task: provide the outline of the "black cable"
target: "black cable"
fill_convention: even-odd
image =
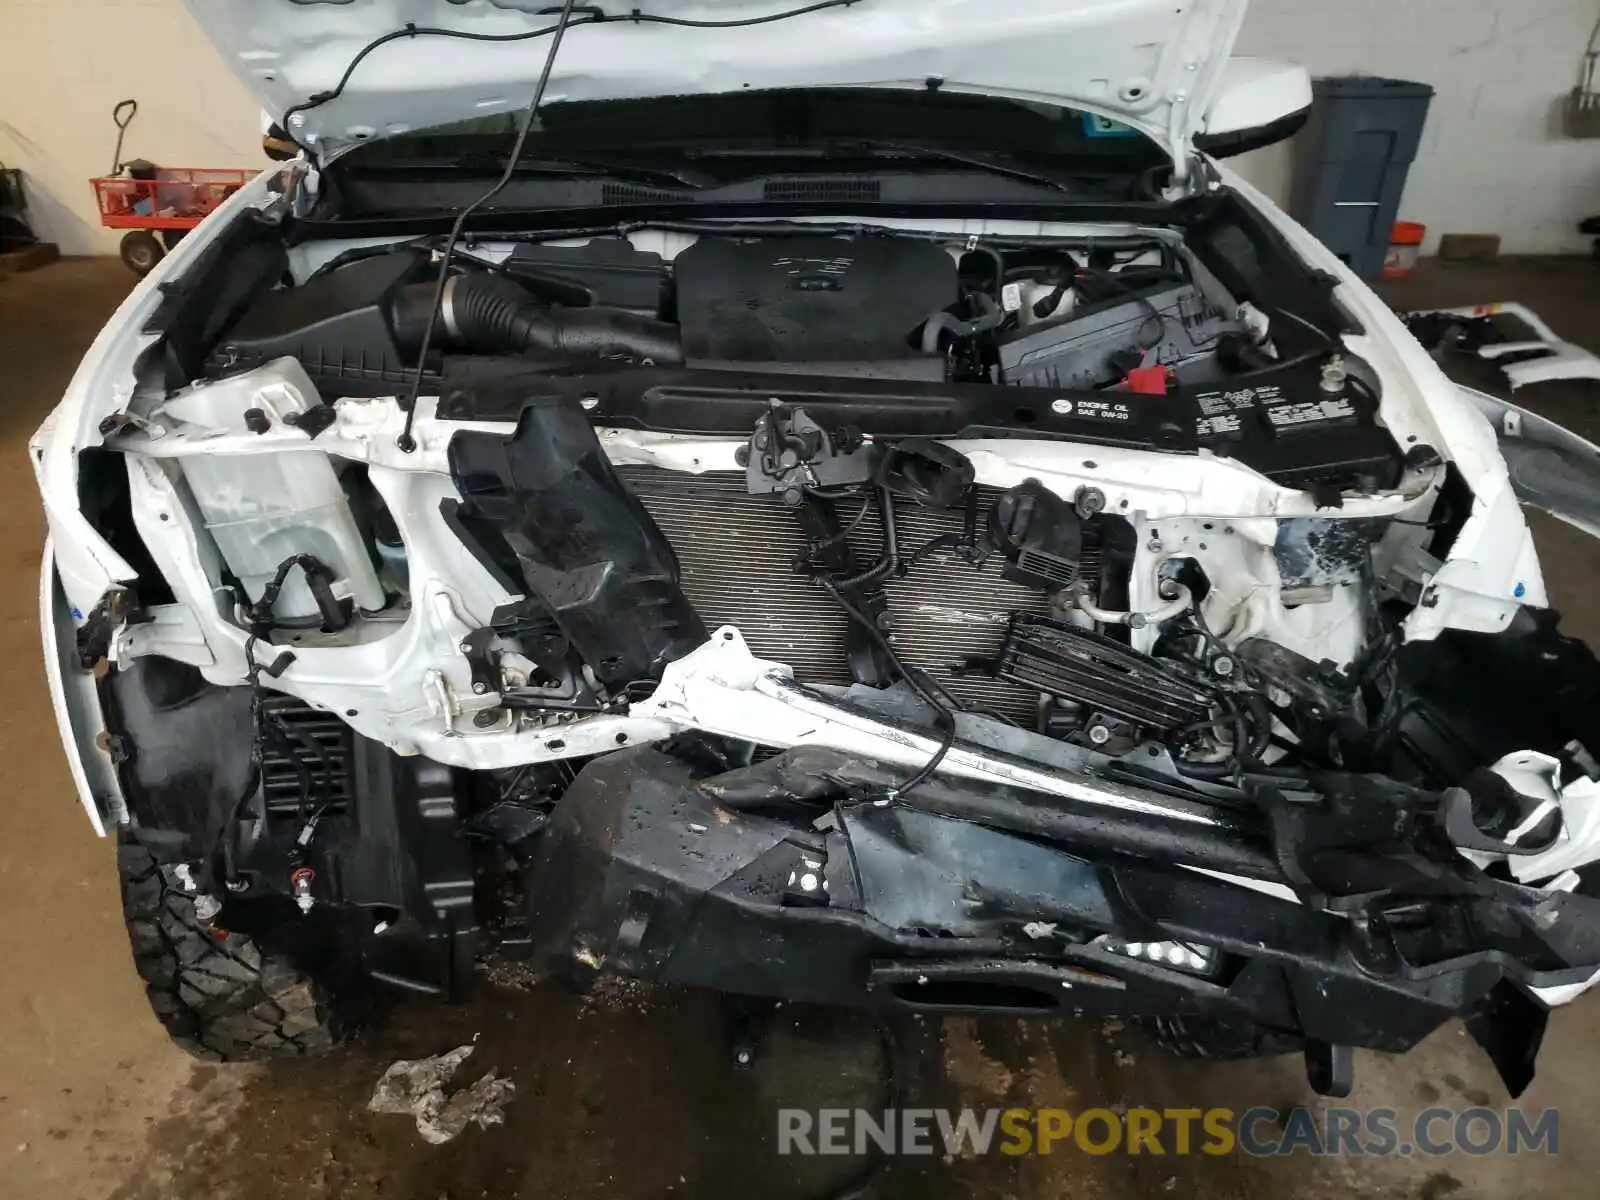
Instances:
[[[860,527],[866,515],[873,506],[873,497],[868,496],[863,498],[859,509],[849,523],[837,532],[819,541],[812,549],[813,553],[830,548],[848,541]]]
[[[943,730],[940,745],[930,759],[917,771],[890,791],[890,798],[899,799],[923,784],[933,776],[953,746],[956,734],[955,715],[941,705],[938,712]]]
[[[237,877],[233,854],[233,833],[240,821],[246,804],[254,797],[260,788],[264,773],[263,740],[261,736],[262,694],[259,678],[263,666],[255,660],[256,634],[250,633],[245,642],[245,655],[248,666],[246,680],[250,693],[250,722],[251,731],[250,769],[243,788],[226,812],[216,833],[201,860],[202,879],[197,886],[198,893],[211,892],[211,874],[219,849],[223,859],[223,879],[225,884],[232,884]]]
[[[394,243],[384,243],[379,245],[358,247],[336,254],[308,274],[301,286],[327,274],[357,262],[411,249],[424,248],[428,239],[420,238],[410,242]]]
[[[1231,763],[1207,764],[1183,764],[1175,758],[1174,763],[1180,773],[1202,779],[1230,778],[1235,788],[1243,792],[1243,775],[1249,748],[1245,720],[1242,712],[1229,693],[1222,693],[1221,698],[1228,711],[1211,722],[1206,723],[1220,730],[1225,729],[1231,720],[1233,726],[1234,750]]]
[[[846,612],[854,620],[863,628],[891,665],[907,683],[935,712],[941,731],[941,744],[931,758],[917,771],[900,784],[890,789],[889,796],[896,798],[903,796],[931,778],[952,748],[956,737],[955,712],[918,673],[907,667],[874,621],[848,598],[832,580],[823,579],[822,586]]]
[[[906,665],[873,619],[845,595],[845,590],[874,586],[888,576],[901,571],[894,508],[894,496],[881,482],[875,490],[882,519],[882,536],[879,560],[876,564],[852,576],[823,579],[822,585],[851,618],[861,626],[892,667],[934,711],[941,731],[941,744],[929,761],[888,794],[897,798],[930,779],[954,745],[956,734],[955,710],[959,707],[945,691]]]
[[[1328,353],[1327,348],[1321,348],[1286,359],[1274,360],[1263,366],[1231,377],[1232,382],[1237,383],[1268,372],[1277,371],[1309,362],[1324,359]]]
[[[1236,782],[1244,771],[1258,774],[1273,769],[1263,764],[1262,757],[1272,740],[1271,714],[1260,701],[1259,691],[1244,694],[1242,704],[1236,701],[1232,693],[1224,691],[1219,693],[1228,711],[1213,718],[1186,726],[1176,732],[1180,735],[1208,730],[1221,731],[1231,723],[1235,742],[1234,765],[1218,774],[1234,774]],[[1211,629],[1198,602],[1188,611],[1189,622],[1209,647],[1233,661],[1243,681],[1254,686],[1253,673]],[[1256,730],[1256,737],[1248,736],[1252,725]],[[1180,771],[1192,773],[1180,764]]]
[[[1249,693],[1244,696],[1243,708],[1256,727],[1257,735],[1250,743],[1248,765],[1258,768],[1266,765],[1263,758],[1273,741],[1272,714],[1271,709],[1262,696],[1257,693]]]
[[[609,20],[697,28],[734,28],[767,24],[831,8],[848,6],[860,0],[824,0],[766,16],[719,21],[686,19],[634,12],[614,19],[603,13],[587,13],[573,21],[574,0],[565,0],[558,22],[540,29],[511,34],[488,34],[412,24],[372,39],[351,58],[333,89],[316,94],[284,111],[282,126],[308,156],[311,150],[294,135],[292,117],[335,100],[341,95],[361,63],[383,45],[402,39],[431,36],[490,43],[518,42],[554,34],[533,97],[525,110],[502,176],[490,189],[460,211],[454,220],[442,248],[439,273],[405,407],[404,427],[395,444],[405,453],[414,453],[416,445],[412,430],[434,329],[448,278],[451,259],[467,218],[501,191],[513,177],[542,98],[566,29],[575,24],[593,24]]]
[[[1280,306],[1274,306],[1269,310],[1289,318],[1308,329],[1329,346],[1335,349],[1341,349],[1339,341],[1324,330],[1306,318],[1292,311]]]
[[[233,850],[233,835],[246,805],[260,789],[264,775],[264,751],[266,720],[261,674],[264,670],[276,676],[288,665],[281,658],[271,664],[263,664],[256,659],[256,647],[276,624],[275,605],[292,570],[298,565],[309,581],[319,572],[327,575],[327,569],[314,556],[298,553],[283,560],[262,592],[261,600],[250,609],[251,622],[244,649],[247,668],[246,685],[249,690],[251,731],[250,770],[243,789],[225,814],[222,822],[201,860],[201,869],[205,879],[200,891],[209,891],[212,865],[220,850],[224,860],[224,883],[232,883],[236,878]],[[328,781],[331,795],[331,778],[329,774]]]
[[[1249,758],[1251,740],[1248,733],[1247,720],[1241,707],[1235,703],[1231,695],[1224,693],[1223,698],[1234,721],[1234,785],[1243,791],[1243,772],[1246,766],[1252,765]]]
[[[1147,309],[1148,315],[1140,327],[1140,337],[1153,319],[1158,330],[1155,341],[1148,349],[1158,348],[1167,329],[1168,319],[1156,306],[1147,294],[1117,276],[1116,272],[1090,267],[1083,267],[1078,270],[1078,275],[1097,279],[1122,292]]]
[[[939,550],[954,550],[971,549],[970,540],[965,533],[945,533],[933,537],[902,560],[902,570],[907,573],[924,559]]]
[[[881,517],[881,545],[879,557],[875,564],[853,575],[832,578],[831,583],[841,589],[869,589],[897,571],[899,563],[896,528],[892,495],[886,487],[879,485],[876,490],[877,502]]]
[[[1078,269],[1078,275],[1097,279],[1121,291],[1146,309],[1148,314],[1140,327],[1140,338],[1153,320],[1157,325],[1157,333],[1154,343],[1144,349],[1158,349],[1173,320],[1157,308],[1146,291],[1142,291],[1120,277],[1117,271],[1088,267]],[[1172,256],[1166,242],[1158,243],[1157,250],[1161,257],[1161,267],[1166,279],[1187,280],[1187,275]],[[1213,348],[1227,334],[1221,333],[1204,342],[1195,341],[1194,346],[1198,351]],[[1273,363],[1274,367],[1287,364]]]
[[[848,7],[862,0],[818,0],[808,5],[759,17],[733,20],[699,20],[663,17],[639,12],[637,8],[624,16],[610,19],[638,23],[648,23],[697,28],[732,28],[767,24],[835,7]]]
[[[1201,602],[1197,599],[1190,607],[1188,611],[1189,620],[1203,639],[1212,649],[1218,655],[1227,657],[1238,665],[1242,666],[1234,653],[1228,647],[1211,629],[1204,615]]]
[[[412,432],[429,350],[439,315],[455,245],[469,216],[503,190],[513,176],[548,83],[552,68],[575,4],[575,0],[564,0],[560,19],[553,28],[554,34],[532,97],[525,109],[501,176],[491,187],[457,214],[441,251],[439,271],[425,322],[415,370],[405,405],[406,415],[403,429],[396,443],[401,451],[408,454],[414,452],[416,445]]]
[[[280,121],[281,127],[302,151],[310,154],[310,149],[295,136],[292,117],[336,100],[344,91],[358,66],[373,52],[385,45],[398,40],[421,37],[435,37],[487,43],[506,43],[537,39],[552,34],[559,36],[567,27],[603,23],[654,24],[698,28],[732,28],[766,24],[836,7],[847,7],[862,0],[818,0],[808,5],[760,17],[718,21],[685,19],[646,14],[635,10],[626,15],[610,16],[602,12],[587,12],[571,20],[572,4],[565,5],[560,19],[554,24],[535,30],[506,34],[488,34],[462,30],[411,24],[375,38],[360,49],[348,63],[335,86],[286,109]]]
[[[280,749],[291,762],[297,774],[299,797],[297,812],[303,822],[312,816],[310,805],[316,786],[307,763],[312,758],[320,764],[320,782],[324,802],[321,808],[326,808],[327,800],[334,795],[333,763],[326,749],[302,731],[289,726],[278,714],[266,713],[264,718]],[[301,753],[296,753],[295,746],[300,748]]]

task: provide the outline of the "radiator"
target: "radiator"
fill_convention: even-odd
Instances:
[[[806,543],[797,520],[776,498],[748,495],[742,471],[692,475],[650,467],[623,467],[618,473],[655,519],[679,556],[682,587],[709,629],[728,623],[739,628],[756,656],[789,664],[802,682],[848,684],[847,615],[828,594],[794,567]],[[998,713],[1031,727],[1036,719],[1037,695],[1008,682],[957,676],[953,671],[971,659],[991,659],[999,652],[1012,612],[1048,615],[1049,603],[1043,592],[1009,583],[1001,577],[1002,559],[992,558],[980,568],[950,553],[938,552],[918,562],[904,578],[886,582],[894,649],[907,664],[923,670],[966,707]],[[895,510],[902,557],[942,534],[964,530],[965,511],[927,509],[903,502]],[[881,542],[881,523],[874,507],[850,539],[859,565],[876,562]],[[859,500],[841,504],[841,522],[850,523]],[[981,488],[979,513],[986,515],[994,493]],[[1095,573],[1095,563],[1084,561],[1084,572]]]

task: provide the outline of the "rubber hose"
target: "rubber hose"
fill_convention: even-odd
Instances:
[[[970,321],[964,321],[945,311],[941,311],[930,316],[923,326],[921,347],[924,353],[932,354],[938,352],[940,331],[947,331],[956,337],[970,337],[980,332],[998,327],[1004,320],[1005,313],[988,294],[976,293],[973,298],[984,311],[980,316]]]
[[[539,303],[515,282],[499,275],[471,274],[451,277],[441,300],[436,333],[458,348],[481,353],[523,353],[534,349],[588,357],[622,357],[668,365],[681,364],[683,355],[676,325],[630,311],[607,307],[555,308]],[[412,349],[420,343],[432,296],[432,284],[418,284],[405,288],[395,303],[393,315],[397,337]]]

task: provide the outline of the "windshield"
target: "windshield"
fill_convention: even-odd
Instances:
[[[840,170],[847,160],[859,158],[881,170],[884,154],[904,162],[940,159],[945,169],[965,159],[968,166],[1008,164],[1053,176],[1089,179],[1129,176],[1170,161],[1154,142],[1123,125],[1070,108],[984,96],[955,94],[931,88],[919,91],[884,89],[793,89],[712,95],[550,104],[541,109],[538,126],[530,132],[523,161],[630,162],[689,165],[708,182],[725,182],[761,173],[813,169]],[[414,166],[430,162],[470,165],[472,160],[499,161],[513,137],[520,113],[503,113],[389,138],[356,149],[342,159],[346,167]]]

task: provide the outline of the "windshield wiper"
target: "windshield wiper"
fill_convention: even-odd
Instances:
[[[619,158],[550,158],[527,155],[518,164],[513,177],[544,176],[588,179],[599,178],[695,190],[719,186],[720,180],[690,169]],[[486,153],[472,153],[449,158],[431,159],[407,159],[385,164],[413,168],[433,166],[468,171],[498,172],[504,168],[504,158]]]
[[[778,145],[756,148],[686,148],[684,153],[693,158],[716,159],[806,157],[823,159],[849,153],[875,158],[954,164],[1064,192],[1081,192],[1081,182],[1021,165],[1002,157],[975,150],[953,149],[936,143],[864,138],[830,138],[823,142],[797,146]]]
[[[1082,193],[1082,182],[1043,171],[983,151],[951,148],[937,143],[863,138],[832,139],[803,146],[776,145],[738,148],[681,147],[677,152],[686,158],[721,164],[727,160],[797,158],[825,160],[833,156],[853,154],[867,158],[956,165],[1062,192]],[[518,163],[514,178],[534,176],[581,179],[606,179],[700,192],[733,186],[746,180],[695,170],[692,166],[621,156],[539,157],[529,154]],[[380,165],[413,169],[430,167],[480,172],[501,171],[504,160],[489,153],[469,153],[455,157],[432,159],[404,159]]]
[[[864,152],[876,156],[927,160],[964,165],[986,172],[1069,192],[1081,190],[1072,180],[1023,166],[1004,158],[983,152],[949,148],[938,144],[867,138],[831,139],[824,145],[827,150],[848,150]]]

